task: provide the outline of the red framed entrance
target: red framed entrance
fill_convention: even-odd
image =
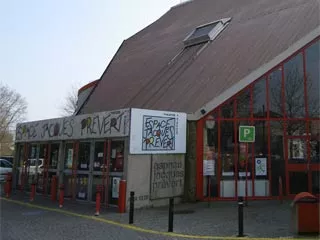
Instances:
[[[239,195],[244,193],[250,199],[268,199],[277,198],[281,189],[283,194],[292,198],[297,192],[306,191],[319,194],[319,172],[320,168],[319,153],[320,128],[319,97],[319,54],[314,56],[314,48],[320,45],[319,37],[301,49],[225,102],[197,122],[197,181],[196,196],[198,200],[236,200]],[[249,125],[256,126],[257,142],[248,145],[248,151],[244,153],[238,141],[238,125]],[[214,172],[212,176],[203,176],[203,161],[214,160]],[[258,163],[266,168],[265,175],[257,167]],[[279,187],[279,179],[282,179],[283,187]],[[207,126],[209,120],[211,127]]]

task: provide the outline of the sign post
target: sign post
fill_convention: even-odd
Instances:
[[[248,165],[247,167],[248,161],[248,143],[252,143],[255,142],[255,126],[239,126],[239,142],[242,143],[246,143],[246,158],[245,165],[246,163],[245,182],[245,204],[247,205],[248,186],[247,184],[248,170]]]
[[[211,176],[214,176],[215,174],[214,169],[215,171],[215,160],[203,160],[203,176],[207,176],[208,192],[208,206],[210,209],[211,192]]]

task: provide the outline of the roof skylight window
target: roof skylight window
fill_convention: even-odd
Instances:
[[[225,18],[210,23],[199,26],[188,35],[183,41],[185,46],[190,46],[214,40],[218,35],[229,23],[231,19],[232,18]]]

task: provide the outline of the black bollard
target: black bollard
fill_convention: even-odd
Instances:
[[[243,197],[239,197],[238,200],[238,236],[236,237],[244,237],[243,230],[243,205],[244,205],[243,201]]]
[[[130,202],[129,217],[129,224],[133,224],[134,214],[134,193],[132,190],[130,193]]]
[[[174,198],[170,198],[169,201],[169,211],[168,226],[168,232],[173,232],[173,219],[174,203]]]

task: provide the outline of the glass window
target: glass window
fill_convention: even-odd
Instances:
[[[308,192],[308,174],[305,172],[289,172],[289,185],[290,185],[289,189],[290,189],[289,193],[292,194],[297,194],[301,192]]]
[[[269,98],[269,112],[270,118],[279,118],[283,116],[282,105],[281,89],[282,81],[282,70],[283,69],[279,68],[270,73],[270,74],[268,78]]]
[[[256,118],[265,118],[266,116],[267,107],[266,84],[266,79],[265,77],[258,80],[258,81],[254,83],[253,88],[253,117]]]
[[[124,159],[124,142],[122,141],[113,141],[111,144],[111,171],[116,172],[121,172],[123,171]]]
[[[319,141],[320,143],[320,121],[311,121],[309,125],[310,131],[309,129],[310,135],[310,154],[311,162],[314,163],[320,163],[320,153],[319,155],[320,146]]]
[[[268,153],[268,125],[267,121],[255,121],[254,123],[256,132],[254,146],[255,155],[258,156],[266,156]]]
[[[40,144],[40,150],[38,163],[37,176],[37,180],[36,191],[40,193],[42,193],[44,189],[43,190],[44,184],[44,174],[45,176],[44,169],[46,168],[47,164],[47,144]],[[36,165],[36,161],[34,159],[33,163],[35,167]]]
[[[320,51],[320,44],[318,40],[316,43],[307,48],[305,52],[306,56],[306,63],[307,85],[307,95],[309,116],[313,118],[319,118],[320,116],[320,90],[319,86],[320,78],[320,72],[319,68],[320,64],[320,59],[319,55]]]
[[[210,117],[205,120],[204,139],[204,146],[212,147],[217,148],[218,146],[218,122],[214,117]]]
[[[35,159],[36,158],[37,150],[37,145],[32,145],[34,144],[30,145],[29,146],[29,157],[27,158],[31,159]]]
[[[1,159],[0,163],[1,165],[0,166],[4,168],[12,168],[12,164],[6,160],[2,159]]]
[[[87,170],[89,169],[90,161],[90,149],[91,143],[89,142],[80,142],[79,145],[79,154],[78,169],[81,170]]]
[[[285,108],[286,114],[288,118],[298,118],[305,117],[305,109],[304,86],[303,63],[303,59],[301,53],[294,57],[284,64],[284,69],[285,81],[284,85],[285,95]]]
[[[51,149],[49,163],[49,168],[52,169],[57,169],[58,162],[59,156],[59,148],[60,144],[56,143],[57,144],[51,144]]]
[[[40,144],[40,150],[38,163],[37,176],[37,183],[36,190],[37,192],[41,192],[43,191],[43,187],[44,181],[43,182],[44,174],[44,170],[47,165],[47,150],[48,152],[47,146],[49,145],[45,144]],[[36,162],[34,159],[34,165],[36,168]],[[30,166],[32,166],[31,164]]]
[[[221,108],[221,118],[232,118],[234,117],[233,108],[234,100],[229,100],[229,101],[223,104]]]
[[[104,144],[106,143],[102,142],[95,142],[95,146],[94,161],[93,165],[94,169],[94,171],[101,171],[104,165],[104,159],[106,160],[106,158],[104,158]]]
[[[75,177],[70,174],[65,174],[63,179],[64,183],[64,196],[67,198],[72,198],[74,195],[74,191]]]
[[[304,121],[288,121],[287,124],[287,136],[307,136],[306,131],[306,122]]]
[[[84,174],[78,174],[76,180],[77,181],[76,188],[76,198],[79,199],[83,200],[87,200],[88,196],[88,175]]]
[[[271,171],[272,192],[272,196],[278,196],[279,194],[279,178],[283,179],[282,180],[283,186],[283,194],[285,194],[285,184],[286,180],[285,171],[284,148],[284,131],[283,126],[284,126],[283,122],[279,121],[270,121],[270,151],[271,155],[270,157],[271,161],[271,165],[272,173]]]
[[[250,104],[251,100],[250,98],[251,94],[250,93],[250,89],[244,89],[237,97],[237,117],[242,118],[250,118],[251,108]]]
[[[235,172],[234,149],[235,144],[234,137],[234,125],[233,121],[221,121],[220,127],[221,129],[221,140],[220,138],[221,146],[221,152],[222,174],[222,179],[234,179]]]
[[[56,173],[54,172],[48,172],[48,179],[45,178],[44,181],[44,185],[46,194],[51,194],[51,182],[54,175],[56,175]],[[57,188],[59,187],[57,183]]]
[[[64,161],[65,165],[65,169],[72,169],[73,165],[73,160],[74,154],[73,143],[66,143],[65,148]]]

